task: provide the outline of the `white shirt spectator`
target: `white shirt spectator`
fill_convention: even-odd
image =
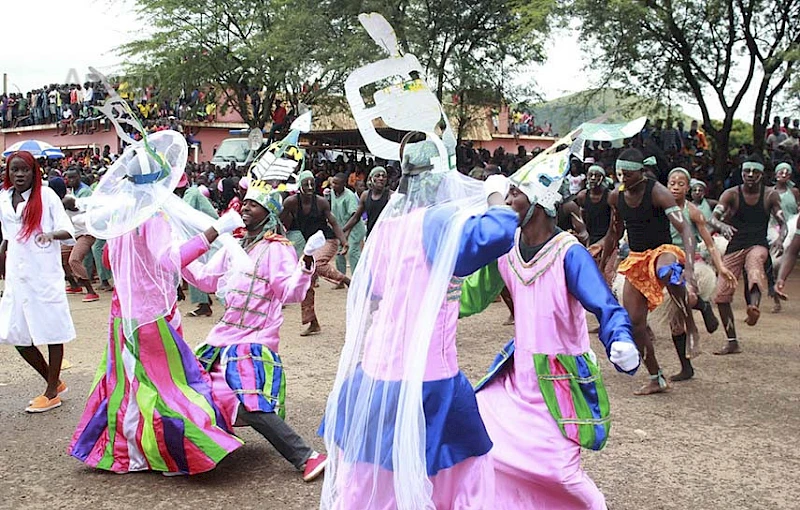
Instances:
[[[88,87],[90,88],[84,90],[83,95],[83,102],[86,103],[91,103],[93,96],[94,92],[92,87]]]
[[[586,177],[585,174],[580,174],[576,176],[568,175],[569,189],[570,195],[575,195],[580,192],[583,188]]]

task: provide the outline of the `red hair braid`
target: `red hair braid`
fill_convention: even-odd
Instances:
[[[18,240],[23,241],[27,241],[31,235],[41,231],[41,224],[43,209],[41,194],[42,182],[40,166],[32,155],[26,151],[18,151],[10,155],[6,161],[6,170],[4,176],[3,189],[9,189],[13,188],[10,173],[11,162],[18,158],[22,159],[32,170],[32,181],[31,194],[22,214],[22,227],[18,235]]]

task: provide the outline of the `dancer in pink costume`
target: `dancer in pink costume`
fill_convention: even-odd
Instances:
[[[300,263],[278,220],[281,210],[281,194],[264,181],[257,180],[250,183],[242,205],[242,217],[247,232],[240,243],[249,257],[244,271],[237,271],[229,253],[221,250],[205,265],[191,265],[184,270],[184,277],[203,292],[213,293],[221,290],[225,292],[225,313],[195,353],[211,377],[214,397],[231,426],[238,421],[252,427],[260,433],[291,463],[302,472],[305,481],[311,481],[324,472],[326,456],[315,451],[285,422],[285,367],[278,353],[280,340],[279,331],[284,319],[282,309],[283,303],[298,303],[303,300],[310,285],[315,268],[312,254],[326,242],[322,232],[312,235],[304,247],[305,253]]]
[[[630,322],[626,312],[615,300],[591,256],[575,237],[555,227],[556,206],[560,198],[561,175],[522,171],[511,178],[515,185],[510,189],[506,202],[519,214],[520,226],[513,251],[467,278],[461,298],[461,316],[467,316],[485,309],[506,286],[514,301],[516,335],[496,359],[488,375],[477,386],[477,398],[481,416],[495,446],[489,454],[494,463],[496,490],[492,508],[500,510],[527,509],[535,510],[606,509],[604,496],[580,466],[580,446],[598,450],[604,446],[610,430],[608,397],[590,345],[584,310],[594,312],[600,323],[599,337],[616,369],[632,374],[638,369],[639,355],[632,339]]]
[[[171,474],[195,474],[210,470],[229,453],[241,446],[241,441],[230,433],[212,396],[210,379],[182,337],[180,316],[176,304],[180,269],[204,254],[220,233],[230,232],[243,224],[236,212],[223,216],[203,233],[183,243],[176,242],[175,214],[170,214],[169,200],[185,204],[172,194],[186,162],[187,148],[183,136],[172,131],[161,131],[128,148],[109,170],[90,199],[86,199],[88,230],[99,238],[108,238],[108,257],[115,279],[109,330],[109,342],[84,411],[69,448],[70,454],[90,466],[119,473],[150,470]]]
[[[373,230],[353,278],[348,297],[348,338],[339,367],[348,375],[336,384],[326,409],[324,432],[333,469],[326,478],[322,507],[342,509],[483,509],[491,507],[494,496],[492,466],[487,454],[492,445],[482,423],[470,383],[458,368],[456,337],[459,297],[462,278],[510,249],[517,218],[511,209],[502,206],[504,193],[489,188],[483,193],[480,184],[454,172],[436,172],[431,160],[436,158],[436,146],[429,140],[410,147],[403,159],[401,184]],[[463,195],[457,199],[447,195],[460,188]],[[363,343],[357,343],[363,331]]]

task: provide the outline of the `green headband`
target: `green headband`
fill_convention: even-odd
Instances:
[[[618,159],[616,162],[616,170],[641,171],[643,167],[643,164],[638,162],[629,161]]]
[[[300,184],[305,180],[310,179],[314,179],[314,176],[312,172],[307,170],[304,170],[299,173],[297,181],[299,185]]]
[[[705,182],[701,180],[697,179],[691,179],[690,183],[690,187],[693,188],[699,186],[707,190],[707,186]]]
[[[673,173],[680,173],[682,174],[691,182],[692,179],[690,173],[684,168],[680,167],[676,167],[671,170],[668,175],[668,179]]]
[[[775,171],[776,173],[780,171],[785,169],[787,171],[791,173],[792,169],[791,165],[789,163],[785,162],[781,162],[775,167]]]
[[[381,166],[375,166],[370,172],[368,176],[368,180],[372,180],[377,174],[383,173],[384,175],[388,173],[387,172],[385,168]]]
[[[765,171],[764,170],[764,165],[758,162],[752,161],[745,161],[742,165],[742,170],[755,170],[761,172]]]
[[[655,156],[650,156],[646,158],[642,161],[643,166],[657,166],[657,162]]]
[[[587,171],[587,173],[597,172],[602,174],[604,177],[606,174],[604,168],[598,165],[591,165]]]

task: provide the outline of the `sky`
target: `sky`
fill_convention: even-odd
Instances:
[[[59,13],[67,4],[76,16],[36,15],[36,34],[48,33],[47,37],[31,37],[34,33],[28,23],[5,22],[1,32],[4,42],[0,58],[0,72],[8,75],[8,91],[25,93],[46,84],[84,82],[91,65],[106,74],[118,69],[123,60],[115,49],[141,33],[141,27],[133,10],[134,0],[72,0],[66,4],[61,0],[27,0],[25,10],[30,13]],[[548,59],[544,64],[531,66],[530,72],[543,96],[548,100],[589,88],[597,81],[597,75],[593,73],[577,39],[577,34],[568,30],[558,30],[547,44]],[[735,117],[751,122],[755,99],[755,86],[751,88]],[[699,118],[700,110],[696,105],[681,103],[685,114]],[[722,118],[722,109],[717,105],[711,105],[711,118]],[[74,25],[66,35],[65,24]],[[14,46],[18,46],[25,51],[15,51]]]

